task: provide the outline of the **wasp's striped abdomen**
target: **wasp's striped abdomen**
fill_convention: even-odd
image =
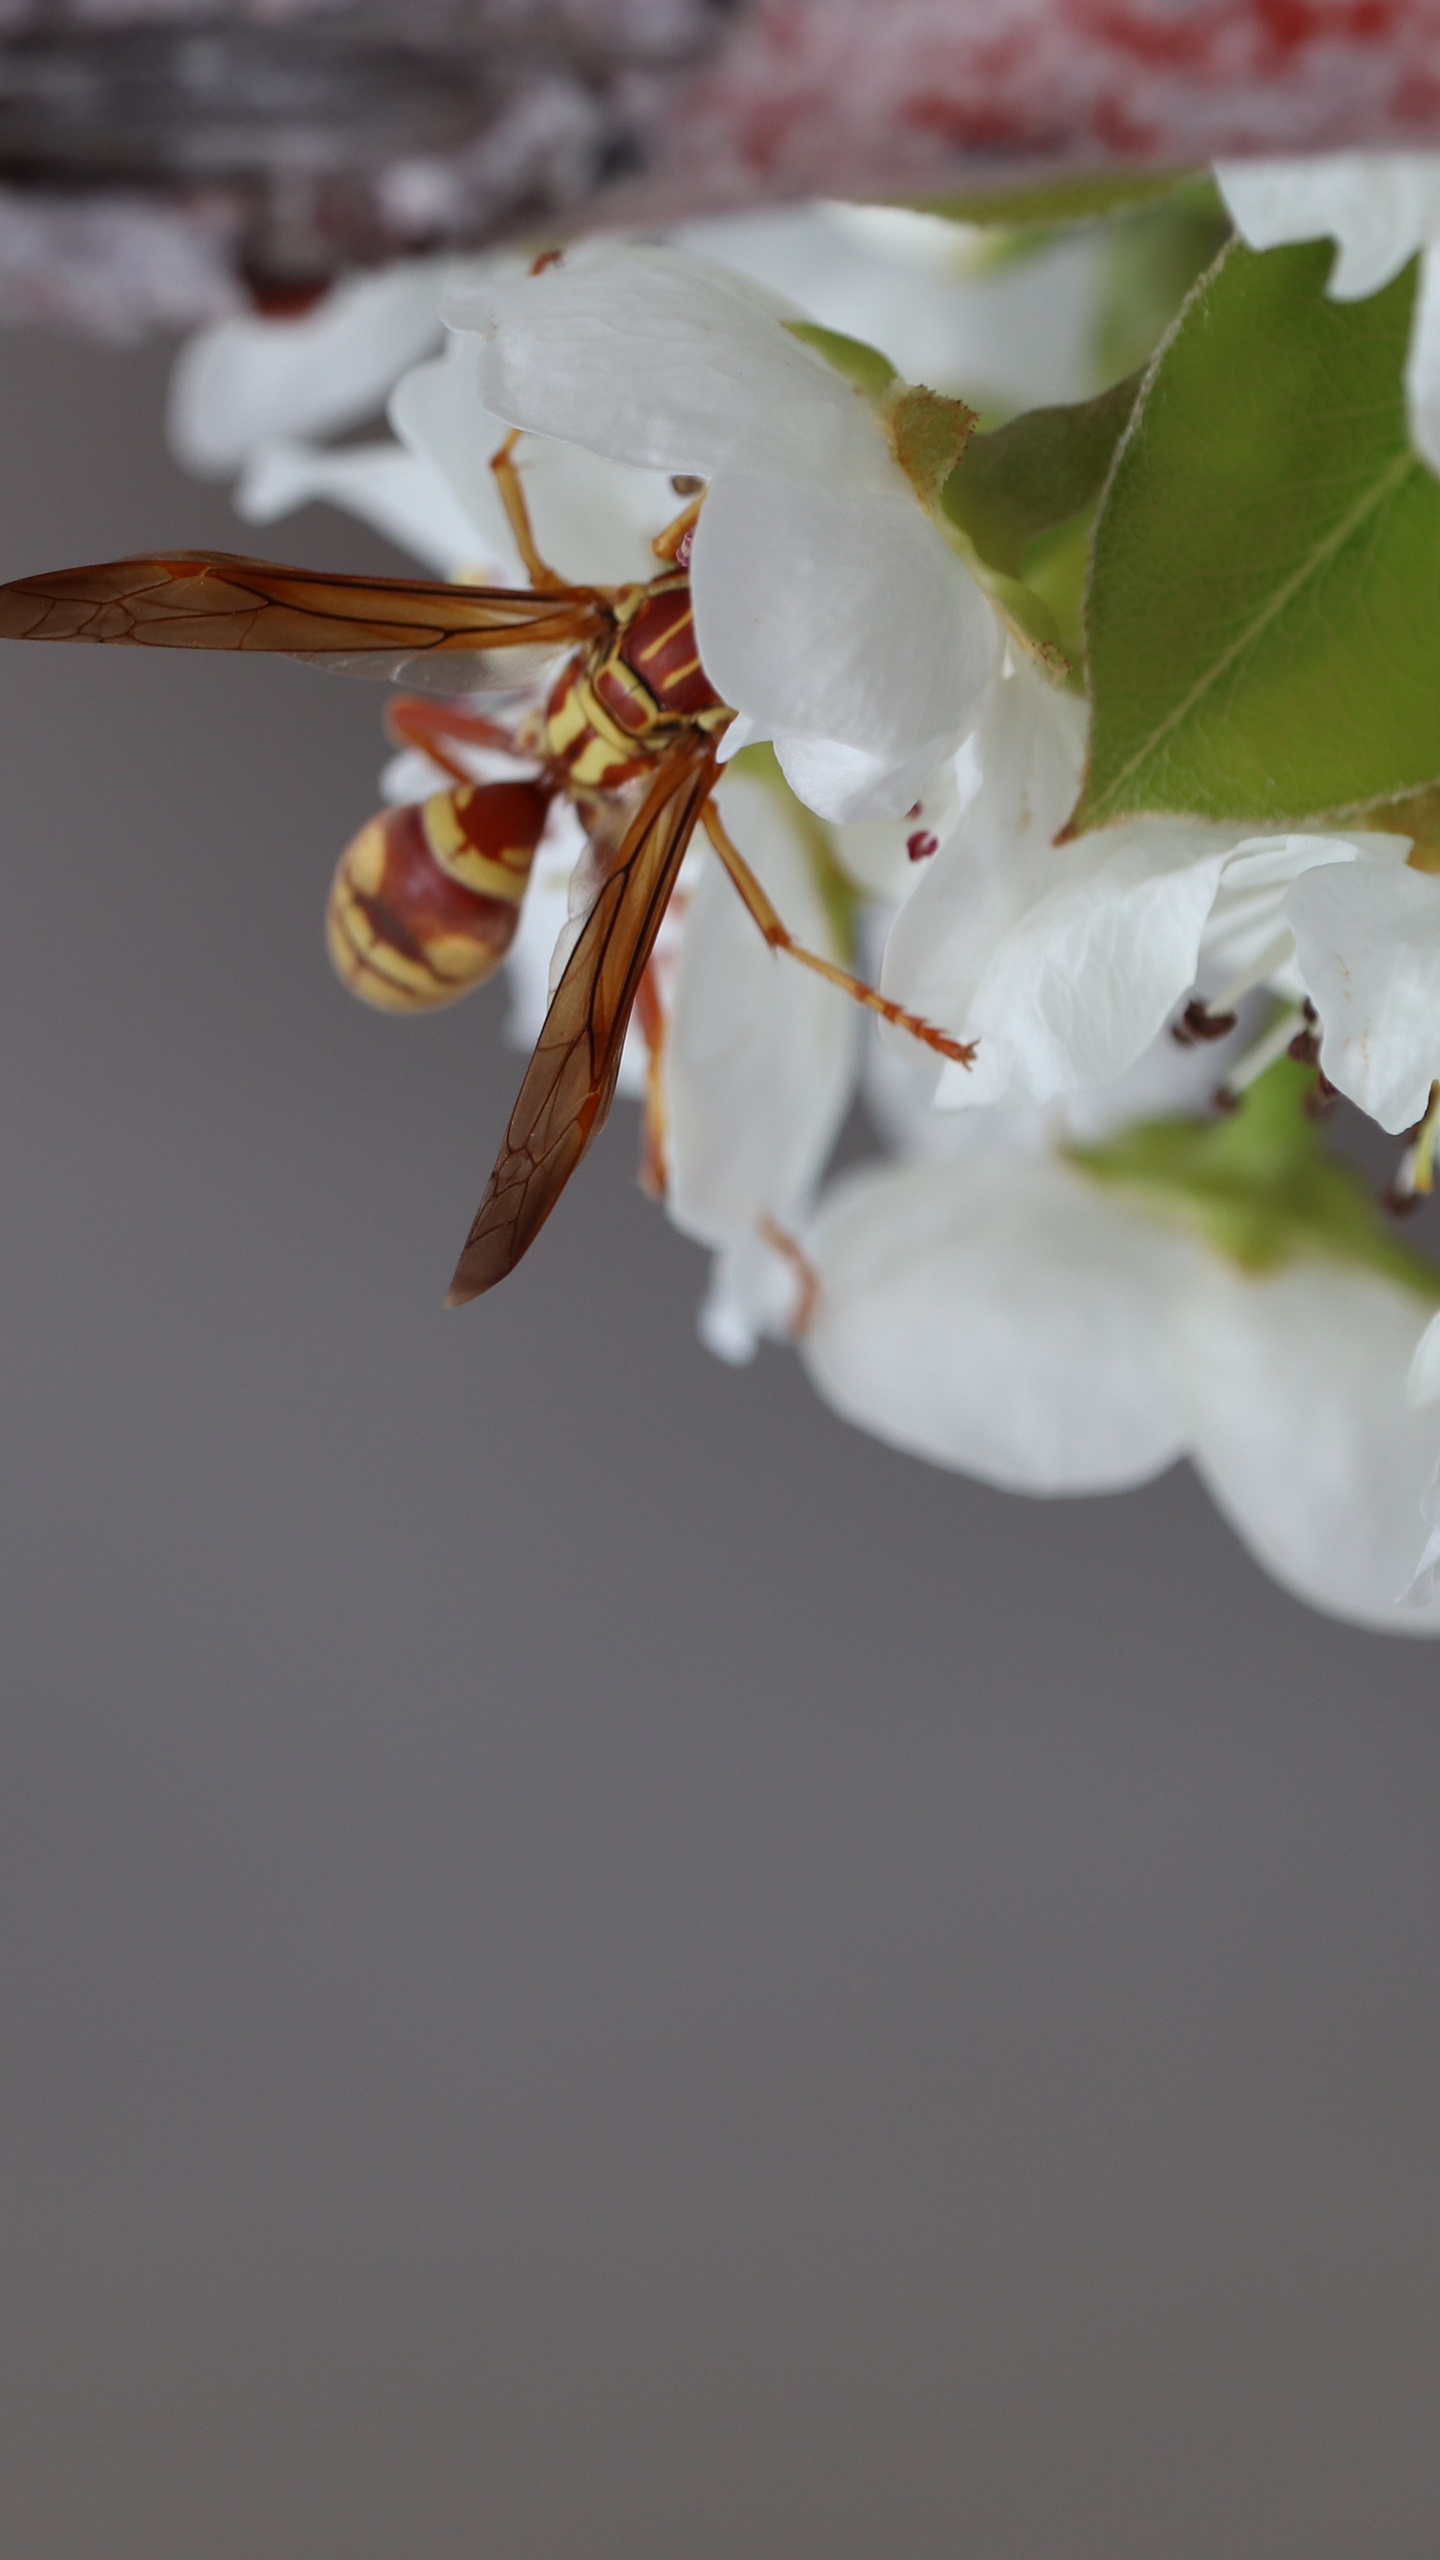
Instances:
[[[542,786],[523,781],[463,785],[416,804],[386,810],[369,821],[340,856],[327,907],[327,945],[337,973],[354,994],[386,1011],[430,1010],[448,1003],[491,976],[514,937],[530,871],[552,797]]]

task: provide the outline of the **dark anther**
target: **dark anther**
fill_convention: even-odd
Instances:
[[[1293,1037],[1288,1046],[1287,1054],[1298,1063],[1307,1066],[1317,1066],[1319,1055],[1319,1040],[1315,1031],[1308,1026]]]
[[[938,838],[931,832],[920,830],[907,837],[907,853],[911,862],[916,862],[932,857],[938,849]]]
[[[1213,1104],[1216,1111],[1224,1116],[1239,1110],[1241,1097],[1225,1084],[1217,1088],[1213,1098]]]
[[[528,271],[531,277],[537,276],[562,262],[562,250],[556,245],[541,251],[534,259]]]
[[[1336,1099],[1336,1089],[1321,1076],[1317,1076],[1315,1087],[1306,1095],[1303,1108],[1307,1117],[1315,1121],[1326,1120],[1332,1116]]]
[[[1400,1217],[1412,1214],[1421,1204],[1422,1194],[1393,1182],[1379,1194],[1380,1206],[1392,1216]]]
[[[1312,1025],[1317,1022],[1318,1016],[1313,1002],[1307,997],[1302,1000],[1301,1011],[1306,1022]]]
[[[252,308],[264,318],[275,320],[299,319],[314,310],[330,290],[333,278],[329,276],[294,279],[270,277],[258,271],[247,271],[243,279],[247,286]]]
[[[687,473],[678,473],[671,476],[671,487],[674,494],[683,498],[693,497],[701,492],[705,485],[703,478],[698,475]]]
[[[1199,1042],[1214,1041],[1225,1037],[1236,1027],[1237,1015],[1233,1012],[1211,1013],[1202,1000],[1193,999],[1187,1005],[1180,1019],[1172,1025],[1172,1036],[1179,1046],[1189,1046]]]

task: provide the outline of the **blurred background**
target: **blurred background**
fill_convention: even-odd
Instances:
[[[703,1262],[639,1195],[624,1110],[517,1281],[462,1315],[439,1302],[517,1080],[498,988],[434,1022],[390,1024],[350,1003],[328,977],[319,916],[335,852],[374,804],[382,692],[280,664],[16,648],[0,661],[4,1679],[0,1711],[0,2368],[0,2549],[17,2560],[1029,2560],[1427,2560],[1440,2548],[1440,1652],[1326,1624],[1261,1579],[1186,1475],[1108,1503],[1026,1504],[922,1468],[846,1430],[778,1350],[732,1374],[695,1343]],[[349,567],[402,567],[354,527],[313,511],[260,543],[162,454],[163,355],[6,338],[0,574],[201,541]]]

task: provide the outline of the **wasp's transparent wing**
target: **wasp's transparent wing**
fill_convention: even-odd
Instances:
[[[667,754],[624,836],[556,990],[487,1188],[455,1272],[447,1303],[461,1305],[497,1284],[522,1258],[609,1113],[631,1010],[691,835],[716,776],[714,747],[692,736]]]
[[[195,649],[281,653],[348,670],[421,680],[431,663],[452,692],[467,690],[485,653],[520,650],[535,658],[584,641],[605,625],[604,600],[583,587],[545,592],[317,573],[219,553],[176,552],[39,575],[0,585],[0,636]]]

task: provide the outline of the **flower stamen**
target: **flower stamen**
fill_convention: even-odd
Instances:
[[[1286,1006],[1249,1052],[1230,1069],[1215,1099],[1221,1108],[1232,1107],[1240,1097],[1268,1068],[1289,1051],[1297,1032],[1305,1028],[1304,1014],[1300,1006]]]
[[[1440,1081],[1432,1082],[1427,1109],[1421,1120],[1406,1134],[1406,1144],[1393,1180],[1382,1196],[1382,1204],[1394,1214],[1405,1215],[1416,1209],[1434,1191],[1437,1146],[1440,1142]]]

